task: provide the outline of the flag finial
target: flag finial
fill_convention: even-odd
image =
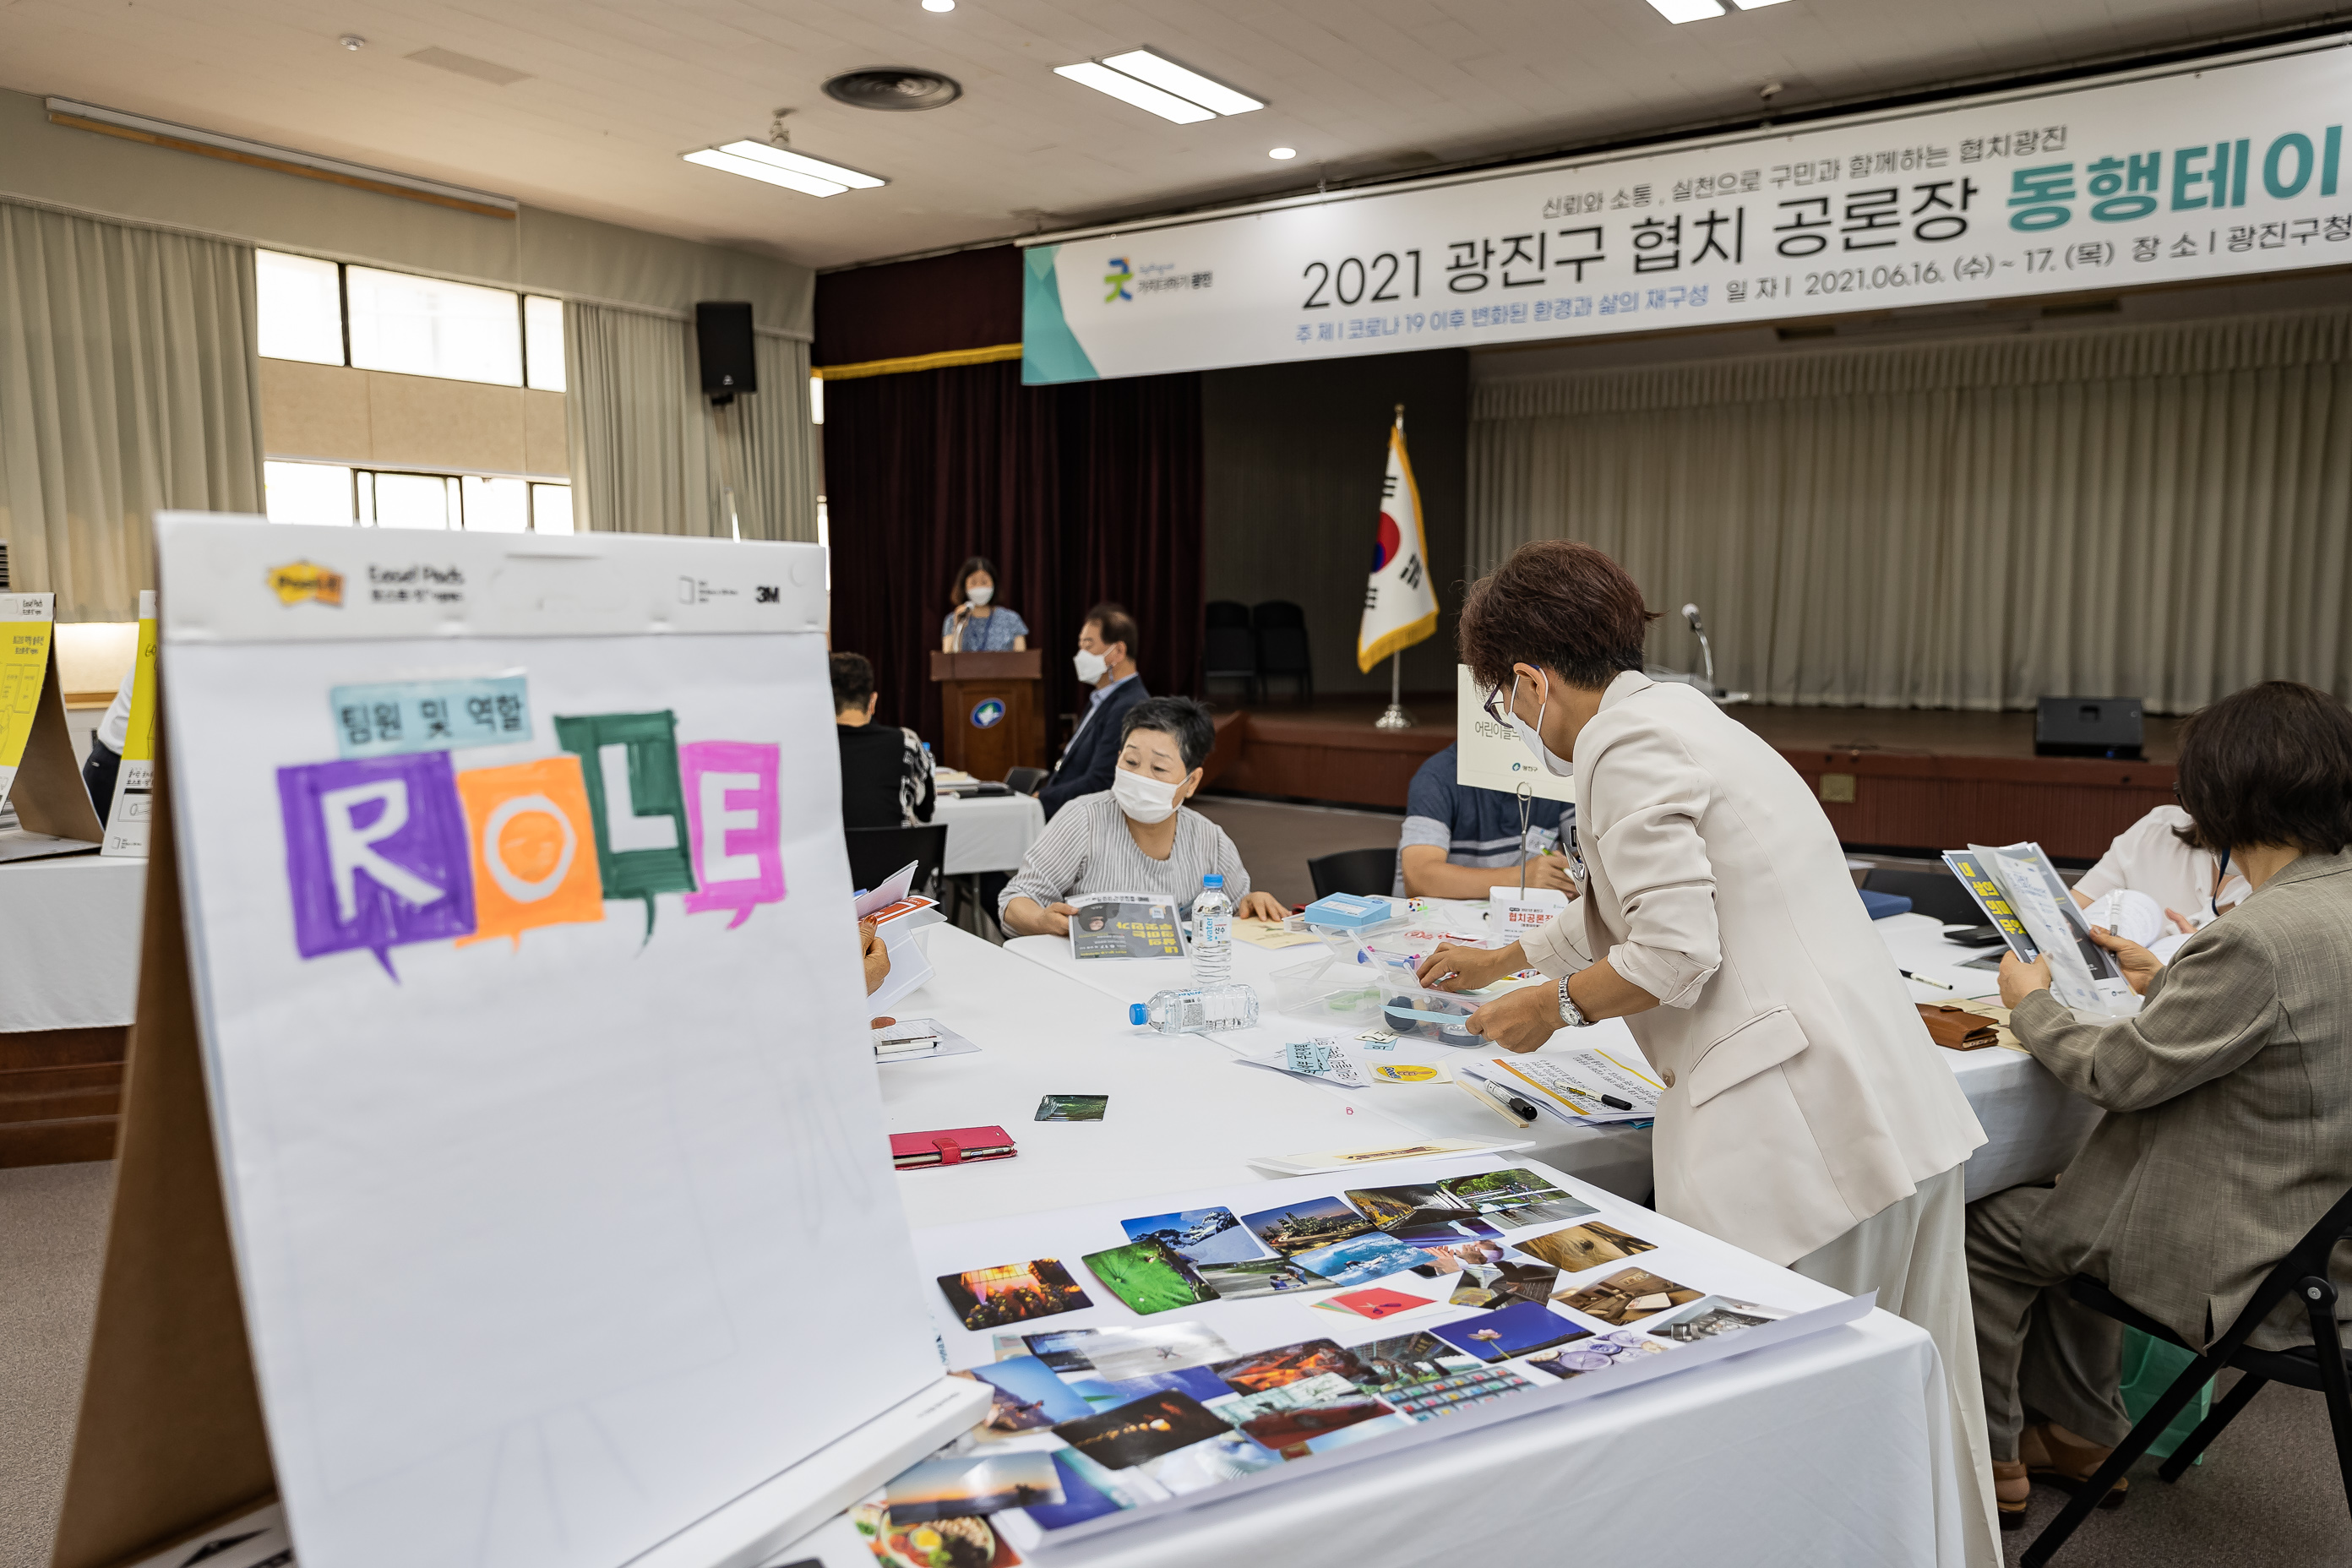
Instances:
[[[1401,403],[1394,405],[1394,422],[1397,427],[1401,428],[1404,412],[1404,405]]]

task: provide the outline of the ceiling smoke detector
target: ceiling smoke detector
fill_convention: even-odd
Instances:
[[[824,82],[823,91],[833,100],[858,108],[896,112],[928,110],[946,106],[961,97],[961,85],[943,74],[911,67],[881,67],[845,73]]]
[[[367,41],[363,37],[354,34],[344,34],[338,40],[340,46],[348,51],[355,52],[364,48]]]

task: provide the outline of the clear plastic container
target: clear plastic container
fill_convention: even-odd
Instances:
[[[1192,904],[1192,967],[1196,986],[1221,987],[1231,981],[1232,948],[1232,901],[1223,890],[1223,876],[1213,873],[1205,876],[1203,889]]]
[[[1467,1029],[1466,1019],[1486,1000],[1428,990],[1416,984],[1408,972],[1381,968],[1375,973],[1382,994],[1379,1026],[1401,1037],[1432,1041],[1458,1048],[1484,1048],[1490,1043]]]
[[[1222,986],[1161,990],[1148,1002],[1130,1005],[1129,1013],[1130,1024],[1150,1027],[1165,1035],[1247,1027],[1256,1023],[1260,1007],[1255,989],[1246,984],[1231,984]]]
[[[1276,1006],[1285,1014],[1313,1019],[1335,1026],[1370,1027],[1378,1016],[1381,995],[1375,978],[1356,966],[1325,956],[1276,971],[1272,976]]]

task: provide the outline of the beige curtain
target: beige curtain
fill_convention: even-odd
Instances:
[[[1687,600],[1704,608],[1722,683],[1775,703],[1993,709],[2029,707],[2042,694],[2142,696],[2156,711],[2183,711],[2262,678],[2294,678],[2352,697],[2352,310],[1756,358],[1652,370],[1588,372],[1486,384],[1475,395],[1471,426],[1469,558],[1475,574],[1536,537],[1580,538],[1621,559],[1667,617],[1651,634],[1651,658],[1693,668],[1696,644],[1675,612]]]
[[[809,352],[806,342],[761,332],[754,342],[760,387],[716,416],[700,392],[692,321],[625,309],[566,302],[564,311],[567,366],[567,412],[576,525],[588,530],[729,537],[733,533],[724,499],[730,454],[734,458],[735,518],[745,539],[815,541],[815,452],[808,390]]]
[[[262,480],[254,267],[251,247],[0,202],[0,541],[5,541],[14,590],[55,593],[60,621],[134,619],[139,590],[155,586],[150,513],[160,509],[261,511]]]

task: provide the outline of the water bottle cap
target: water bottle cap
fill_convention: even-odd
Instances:
[[[1204,878],[1205,886],[1209,888],[1221,889],[1224,883],[1222,874],[1211,873]]]
[[[1129,1024],[1139,1026],[1149,1023],[1149,1006],[1144,1004],[1130,1004],[1129,1010]]]

